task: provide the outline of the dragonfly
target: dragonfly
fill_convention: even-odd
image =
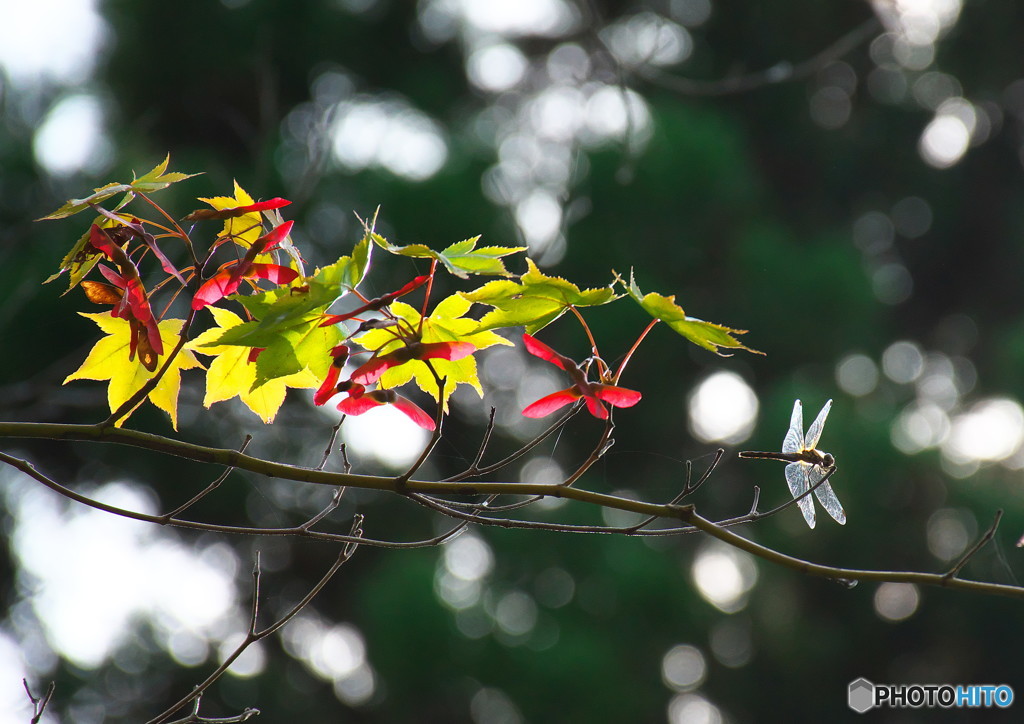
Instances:
[[[785,473],[790,492],[796,498],[802,514],[809,527],[814,529],[816,521],[815,510],[811,496],[805,494],[812,487],[822,507],[840,524],[846,524],[846,515],[828,480],[821,482],[835,467],[835,460],[832,454],[816,449],[824,424],[832,404],[832,399],[828,400],[804,435],[802,407],[801,401],[797,399],[794,404],[790,425],[782,445],[782,452],[763,452],[745,451],[739,452],[739,457],[777,460],[787,462]]]

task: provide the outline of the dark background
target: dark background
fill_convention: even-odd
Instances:
[[[977,403],[998,397],[1018,412],[1024,377],[1021,230],[1024,19],[1014,3],[970,2],[951,17],[924,16],[941,30],[935,42],[908,47],[890,7],[881,24],[867,4],[748,4],[564,2],[571,23],[542,32],[476,26],[458,10],[473,3],[203,2],[100,4],[107,28],[93,77],[81,83],[3,84],[0,142],[0,403],[3,419],[90,422],[104,414],[103,388],[90,382],[58,387],[95,339],[84,298],[41,283],[84,229],[71,222],[30,222],[97,184],[147,171],[170,151],[174,170],[205,172],[159,197],[184,215],[197,197],[227,194],[234,178],[256,197],[286,196],[311,263],[330,263],[360,237],[355,218],[381,206],[380,228],[392,241],[442,246],[478,233],[493,244],[538,243],[494,189],[517,162],[509,134],[539,143],[516,194],[542,189],[564,211],[555,242],[532,252],[548,272],[594,287],[634,267],[642,289],[672,294],[693,315],[752,331],[743,340],[768,356],[714,357],[659,329],[641,347],[626,382],[646,392],[643,405],[618,416],[617,444],[582,484],[662,500],[672,497],[691,457],[701,469],[718,443],[696,440],[686,428],[686,396],[712,371],[734,370],[753,387],[761,406],[750,449],[775,449],[797,396],[813,415],[826,398],[836,399],[822,443],[840,463],[835,486],[850,519],[843,529],[825,517],[809,532],[794,509],[742,532],[794,556],[845,567],[943,571],[957,555],[934,555],[944,530],[977,535],[1004,509],[996,539],[967,565],[964,576],[1009,583],[1022,568],[1015,544],[1023,529],[1019,453],[1012,444],[1001,460],[956,459],[949,441]],[[361,550],[312,605],[323,623],[344,622],[362,635],[375,684],[371,698],[354,705],[273,637],[257,677],[225,677],[204,699],[203,714],[220,717],[258,706],[265,721],[701,721],[815,721],[846,714],[846,685],[857,677],[896,683],[1006,683],[1021,690],[1019,602],[925,588],[913,615],[895,623],[878,614],[876,585],[848,588],[757,562],[757,581],[738,611],[726,614],[703,599],[692,582],[691,565],[706,544],[696,537],[645,540],[482,530],[494,559],[476,606],[458,615],[436,594],[442,550]],[[25,671],[35,685],[58,681],[52,712],[64,721],[144,720],[190,689],[214,666],[213,657],[192,669],[174,663],[153,623],[140,614],[120,654],[91,669],[36,655]],[[333,158],[323,132],[342,112],[335,103],[385,101],[430,117],[447,144],[446,162],[434,175],[416,181],[377,164],[355,169]],[[217,473],[117,448],[5,442],[72,487],[130,478],[170,507]],[[256,453],[314,465],[331,427],[298,392],[272,429],[228,404],[205,415],[185,376],[181,438],[230,448],[251,432]],[[34,135],[52,107],[71,92],[89,92],[104,103],[108,155],[74,174],[51,175],[33,154]],[[600,86],[633,93],[646,111],[617,138],[546,137],[531,103],[558,83],[588,98]],[[244,611],[254,550],[279,562],[264,577],[268,616],[298,599],[337,554],[330,546],[272,540],[229,540],[239,560],[237,583]],[[238,476],[196,515],[235,523],[294,524],[321,499]],[[725,460],[693,502],[716,518],[746,512],[756,483],[770,506],[785,500],[781,465],[737,461],[728,444]],[[374,536],[405,540],[431,536],[442,524],[402,501],[353,493],[335,516],[339,532],[358,508]],[[632,17],[690,40],[689,58],[666,66],[616,64],[605,42]],[[904,339],[924,352],[924,373],[913,383],[880,377],[857,397],[836,381],[841,360],[858,353],[880,365],[884,351]],[[9,536],[0,590],[10,640],[40,647],[31,581]],[[517,47],[530,68],[515,87],[489,92],[471,84],[465,68],[474,48],[501,41]],[[927,163],[918,145],[930,122],[965,110],[976,119],[971,146],[946,169]],[[474,452],[486,403],[464,396],[430,474],[452,474]],[[588,317],[606,350],[625,350],[646,322],[623,301]],[[570,470],[599,433],[594,421],[578,419],[544,452]],[[695,647],[704,658],[704,678],[692,688],[664,679],[663,659],[679,643]],[[939,432],[914,455],[893,445],[908,417],[926,409]],[[530,632],[513,636],[493,622],[501,602],[523,602],[538,615]],[[545,332],[545,339],[567,354],[587,354],[580,330],[564,319]],[[407,279],[414,266],[403,261],[381,270],[375,292]],[[144,411],[131,424],[163,434],[172,432],[161,412]],[[598,523],[594,511],[564,507],[539,517]],[[574,582],[568,602],[552,594],[551,575]],[[583,71],[558,71],[563,57],[588,57]],[[516,431],[506,430],[494,451],[513,448]],[[355,451],[360,473],[383,469]],[[201,547],[211,539],[181,532],[177,539]],[[10,493],[4,529],[16,530]],[[1009,424],[995,427],[1020,443],[1020,431]],[[467,619],[490,633],[465,635]],[[429,31],[440,16],[451,32]]]

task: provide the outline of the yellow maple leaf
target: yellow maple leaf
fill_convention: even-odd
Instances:
[[[247,248],[258,238],[263,235],[262,220],[260,212],[249,212],[236,217],[226,219],[221,234],[222,236],[232,238],[240,247]],[[220,210],[250,205],[254,203],[253,199],[235,180],[234,185],[234,197],[223,196],[197,199],[209,204],[215,209]]]
[[[107,335],[96,343],[81,366],[64,380],[64,384],[76,379],[109,380],[107,396],[111,413],[117,409],[155,376],[164,363],[164,358],[158,359],[157,367],[152,371],[145,368],[137,354],[133,360],[129,360],[131,329],[127,320],[113,317],[110,312],[98,313],[79,313],[92,321]],[[183,349],[175,358],[171,366],[147,397],[155,405],[169,414],[173,428],[177,430],[177,404],[182,370],[203,366],[189,350]],[[177,345],[183,321],[179,319],[169,319],[159,322],[160,335],[166,350],[171,350]],[[123,424],[130,413],[116,422],[116,427]]]
[[[491,331],[473,332],[479,325],[477,320],[463,316],[469,311],[472,303],[457,295],[452,295],[441,301],[427,318],[423,319],[416,308],[402,302],[395,302],[390,307],[391,313],[403,320],[413,330],[419,328],[422,318],[422,343],[459,341],[471,343],[479,350],[498,344],[512,346],[512,342]],[[431,359],[430,364],[439,376],[446,379],[443,402],[446,413],[448,409],[448,399],[458,384],[469,384],[483,398],[483,392],[478,376],[475,354],[457,360]],[[414,360],[387,370],[376,383],[382,388],[393,388],[414,380],[419,387],[436,400],[439,396],[437,381],[424,361]],[[385,353],[401,347],[390,329],[368,331],[356,340],[363,347]]]
[[[225,330],[243,323],[242,318],[227,310],[210,306],[209,310],[213,315],[217,326],[205,331],[189,344],[189,348],[198,353],[217,357],[210,364],[206,377],[206,391],[203,403],[207,409],[214,403],[226,400],[236,396],[266,423],[272,423],[285,398],[287,387],[300,388],[316,388],[320,383],[319,378],[307,369],[290,375],[274,378],[253,389],[257,374],[256,365],[248,360],[251,348],[236,345],[200,346],[219,338]]]

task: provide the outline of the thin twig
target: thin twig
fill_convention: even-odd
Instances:
[[[594,448],[583,462],[583,463],[560,484],[563,487],[570,487],[586,473],[607,451],[615,443],[611,436],[615,427],[613,419],[614,414],[612,410],[606,419],[602,434]]]
[[[163,208],[153,201],[144,193],[133,189],[134,194],[145,201],[167,219],[174,227],[178,235],[185,244],[194,263],[198,266],[198,258],[196,254],[190,237],[180,226]]]
[[[338,487],[328,505],[322,510],[299,527],[307,531],[332,512],[338,507],[346,489],[345,487]]]
[[[207,678],[189,693],[147,724],[163,724],[180,708],[187,705],[203,694],[213,683],[221,677],[248,647],[282,628],[307,606],[327,584],[341,566],[351,558],[357,548],[362,532],[363,516],[355,515],[349,535],[353,542],[344,546],[334,562],[321,579],[309,590],[305,596],[280,618],[262,630],[257,630],[257,622],[259,606],[260,570],[258,553],[253,569],[253,581],[252,606],[247,634],[243,640]]]
[[[707,480],[717,467],[725,453],[724,448],[718,448],[715,453],[712,461],[708,467],[698,480],[691,487],[690,482],[689,466],[687,472],[687,482],[684,488],[684,496],[691,494],[701,487]]]
[[[222,484],[235,468],[229,466],[213,481],[204,489],[183,504],[163,516],[168,520],[176,518],[182,513],[214,490]],[[239,449],[239,452],[244,452],[252,440],[252,436],[247,434],[242,444]]]
[[[642,66],[634,69],[636,74],[653,84],[680,94],[695,96],[719,96],[747,92],[767,86],[796,81],[811,76],[830,63],[842,57],[879,33],[882,27],[877,17],[873,16],[845,34],[822,51],[808,59],[794,64],[783,61],[763,70],[733,77],[709,81],[684,78],[666,73],[650,66]]]
[[[268,528],[222,525],[176,518],[167,521],[163,516],[152,515],[107,504],[80,494],[42,474],[29,462],[0,452],[0,461],[17,469],[64,497],[97,510],[139,521],[187,529],[237,535],[266,536],[295,536],[326,542],[347,544],[352,543],[376,547],[400,549],[429,547],[436,546],[460,532],[466,525],[461,523],[450,530],[428,539],[409,541],[380,540],[361,537],[357,540],[347,535],[309,530],[302,525],[283,528]]]
[[[342,443],[339,448],[342,458],[342,467],[343,471],[346,475],[350,474],[352,469],[352,465],[347,455],[347,445],[344,443]]]
[[[755,484],[753,498],[751,507],[749,511],[748,515],[755,515],[759,504],[760,492],[760,487]]]
[[[479,447],[476,455],[470,467],[471,470],[478,470],[481,463],[487,447],[490,441],[495,425],[495,420],[496,408],[492,405],[490,408],[488,421]]]
[[[955,564],[944,575],[945,578],[955,578],[972,557],[978,553],[994,536],[1003,515],[1003,509],[996,510],[993,522],[986,531],[971,548],[967,550]]]
[[[442,480],[441,482],[460,482],[471,478],[490,474],[506,467],[531,451],[552,434],[563,428],[583,407],[582,401],[578,401],[560,418],[553,423],[546,429],[519,449],[497,462],[480,468],[475,466],[458,474]]]
[[[333,426],[331,435],[328,443],[325,449],[320,463],[317,467],[318,470],[323,470],[325,467],[327,462],[333,451],[333,447],[341,427],[345,419],[345,415],[336,425]]]
[[[1024,589],[1018,586],[969,580],[940,574],[900,571],[849,569],[822,565],[791,556],[761,545],[739,535],[698,515],[694,506],[690,504],[676,507],[679,518],[684,522],[689,523],[720,541],[772,563],[817,577],[850,582],[870,581],[908,583],[1015,597],[1024,599]]]
[[[710,476],[721,460],[725,451],[723,448],[719,448],[709,466],[696,483],[691,486],[692,464],[691,460],[686,460],[685,466],[686,468],[686,481],[682,489],[668,504],[671,505],[676,505],[684,498],[699,488]],[[635,533],[645,527],[658,520],[660,516],[650,516],[637,524],[626,529],[627,534]]]
[[[198,714],[198,698],[193,713],[182,719],[167,722],[167,724],[234,724],[247,721],[253,717],[257,716],[261,713],[259,709],[251,707],[247,707],[243,712],[237,715],[228,717],[203,717]]]
[[[1024,598],[1024,587],[969,580],[937,574],[878,570],[855,570],[824,566],[792,557],[754,543],[731,532],[729,527],[763,518],[775,511],[715,523],[698,516],[693,505],[659,505],[581,489],[548,484],[499,483],[435,483],[423,481],[408,481],[405,494],[424,505],[461,520],[461,524],[431,539],[413,542],[375,541],[358,536],[347,536],[304,530],[299,527],[284,529],[245,528],[175,520],[167,524],[207,531],[257,535],[292,535],[320,540],[342,541],[354,545],[372,545],[395,548],[421,547],[440,544],[462,532],[468,522],[499,526],[586,533],[622,533],[624,529],[492,519],[451,509],[428,497],[440,494],[476,495],[518,494],[570,499],[601,507],[680,520],[687,526],[679,530],[639,531],[634,535],[662,535],[703,531],[729,544],[780,565],[834,580],[857,581],[862,580],[904,582]],[[350,476],[270,463],[245,456],[234,451],[219,451],[236,455],[233,464],[256,472],[279,471],[281,477],[325,484],[330,480],[337,486],[341,480],[354,479],[373,489],[386,489],[393,479],[368,476]],[[95,508],[138,520],[163,523],[160,517],[122,509],[92,500],[56,483],[37,471],[27,462],[0,452],[0,461],[11,465],[65,496]],[[24,433],[26,424],[36,431],[52,426],[34,423],[0,423],[0,437],[14,425]],[[123,440],[136,440],[135,434]],[[73,429],[93,426],[69,426]]]
[[[43,695],[39,697],[34,696],[28,684],[27,679],[23,678],[23,686],[33,706],[33,715],[30,721],[33,724],[38,724],[47,706],[55,693],[56,683],[51,681]]]

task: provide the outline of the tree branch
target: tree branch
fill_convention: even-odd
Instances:
[[[327,584],[342,565],[349,560],[355,551],[362,533],[362,515],[356,515],[349,536],[353,541],[345,546],[329,569],[301,600],[279,619],[264,629],[257,631],[257,622],[259,607],[260,570],[258,553],[253,569],[253,583],[252,606],[248,630],[244,639],[207,678],[188,694],[147,724],[163,724],[180,708],[196,700],[216,681],[220,678],[249,646],[276,632],[294,618],[300,611],[304,609]],[[190,718],[183,721],[204,721],[199,719]],[[223,721],[245,721],[237,718]],[[197,703],[192,715],[197,714]]]

